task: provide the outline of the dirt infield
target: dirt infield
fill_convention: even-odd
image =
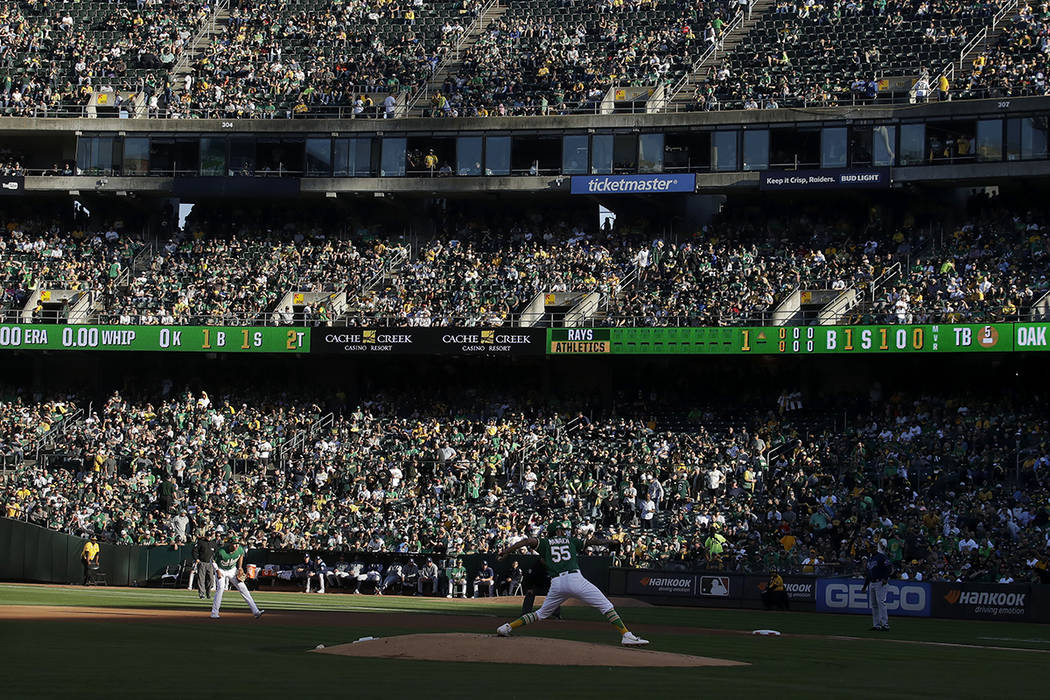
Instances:
[[[706,667],[746,666],[750,664],[730,660],[629,648],[625,647],[538,637],[513,637],[501,639],[491,635],[457,633],[453,634],[418,634],[397,636],[346,644],[315,650],[316,653],[358,657],[455,662],[504,663],[553,666],[654,667]]]

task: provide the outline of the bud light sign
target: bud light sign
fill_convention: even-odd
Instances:
[[[867,590],[863,590],[863,579],[817,579],[816,608],[818,612],[831,612],[865,614],[871,614]],[[929,617],[931,608],[931,591],[929,583],[901,581],[891,581],[886,588],[886,603],[888,612],[893,615]]]
[[[870,188],[888,188],[890,184],[890,168],[851,169],[825,168],[817,170],[760,171],[760,190],[767,191]]]

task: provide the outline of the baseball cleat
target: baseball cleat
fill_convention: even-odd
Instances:
[[[649,641],[638,637],[631,632],[627,632],[622,637],[621,645],[628,646],[643,646],[649,644]]]
[[[511,636],[512,628],[509,623],[505,623],[497,629],[497,635],[501,637],[507,637]]]
[[[217,613],[211,613],[210,616],[211,619],[219,619],[220,617],[221,616]]]
[[[254,615],[255,618],[259,618],[265,613],[265,609],[259,609]]]

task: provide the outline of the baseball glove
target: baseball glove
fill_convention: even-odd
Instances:
[[[247,574],[243,571],[239,571],[237,574],[237,580],[241,582],[244,582],[247,578]]]

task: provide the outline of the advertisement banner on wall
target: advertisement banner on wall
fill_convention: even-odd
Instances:
[[[799,576],[782,576],[789,601],[810,602],[815,602],[816,578]],[[767,590],[768,577],[762,576],[748,576],[744,578],[743,591],[744,600],[762,600],[762,594]]]
[[[615,175],[571,176],[571,194],[649,194],[695,192],[696,186],[695,174],[649,174],[645,175]]]
[[[24,193],[24,176],[2,176],[0,179],[0,196],[5,196],[20,195]]]
[[[1034,603],[1029,585],[988,584],[971,583],[933,583],[932,588],[932,616],[945,618],[1011,621],[1021,621],[1033,619]]]
[[[816,579],[816,611],[821,612],[829,612],[863,614],[870,614],[871,610],[868,601],[868,594],[863,588],[864,583],[862,579],[822,579]],[[886,602],[889,615],[895,615],[929,617],[931,613],[931,584],[923,582],[897,581],[890,581],[887,587]]]
[[[675,597],[694,597],[696,590],[697,575],[688,573],[649,571],[627,571],[625,593],[632,595],[670,596]]]
[[[760,171],[760,191],[814,190],[827,189],[886,188],[890,186],[890,168],[824,168],[823,169],[784,171]]]
[[[312,329],[311,347],[315,353],[355,355],[409,354],[422,355],[486,355],[509,356],[545,354],[546,329],[525,327],[504,329],[468,328],[374,328],[323,327]]]

